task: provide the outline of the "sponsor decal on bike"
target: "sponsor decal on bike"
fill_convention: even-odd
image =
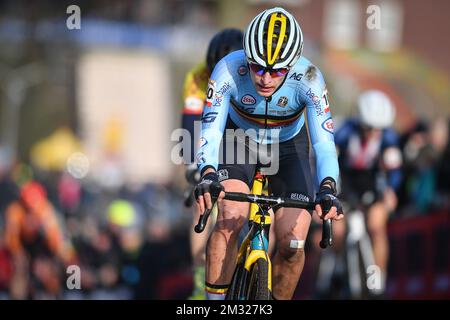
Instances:
[[[288,98],[285,96],[281,96],[283,97],[280,97],[277,103],[277,106],[284,107],[286,106],[288,102]]]
[[[300,81],[302,79],[303,75],[302,73],[293,73],[289,78],[289,79],[293,79],[297,81]]]
[[[238,74],[241,76],[243,76],[247,74],[248,73],[248,69],[247,66],[243,65],[241,65],[238,69]]]
[[[324,130],[328,132],[333,134],[334,132],[334,124],[332,119],[331,117],[327,119],[326,119],[321,125]]]
[[[244,95],[241,99],[241,103],[245,105],[252,105],[256,103],[256,99],[251,95],[249,94]]]
[[[209,80],[208,83],[208,85],[206,97],[206,106],[211,108],[213,99],[215,92],[216,86],[216,82],[213,80]]]
[[[218,179],[219,182],[229,179],[229,174],[227,169],[221,169],[217,171]]]

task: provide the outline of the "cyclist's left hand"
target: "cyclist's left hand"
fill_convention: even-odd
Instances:
[[[334,196],[331,188],[325,187],[321,187],[317,195],[316,199],[317,205],[316,203],[315,209],[320,218],[327,220],[327,219],[340,220],[344,218],[342,206],[338,198]],[[329,209],[328,213],[324,214],[324,213],[328,207]]]

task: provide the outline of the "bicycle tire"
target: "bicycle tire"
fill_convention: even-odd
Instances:
[[[242,264],[238,264],[235,269],[229,288],[226,295],[225,300],[240,300],[241,298],[242,293],[245,289],[243,285],[245,283],[244,274],[245,270]]]
[[[262,258],[259,258],[254,264],[250,273],[249,280],[247,299],[250,300],[271,300],[272,296],[268,286],[268,261]]]

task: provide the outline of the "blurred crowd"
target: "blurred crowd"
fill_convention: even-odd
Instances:
[[[183,206],[183,191],[178,180],[171,185],[158,185],[149,183],[139,188],[122,187],[114,189],[106,188],[88,179],[77,179],[66,172],[46,172],[18,162],[10,169],[0,169],[0,299],[185,299],[191,291],[192,281],[189,241],[190,210]],[[450,166],[446,163],[450,157],[449,124],[447,120],[440,119],[432,123],[420,122],[402,136],[403,167],[404,179],[399,195],[399,207],[393,219],[431,214],[436,211],[450,210]],[[79,266],[79,290],[69,284],[77,274],[69,273],[67,268],[72,265]]]
[[[430,123],[423,121],[417,122],[415,126],[401,137],[401,145],[403,156],[403,169],[404,175],[402,187],[399,196],[399,215],[406,216],[417,214],[425,214],[430,211],[437,210],[449,210],[450,206],[450,167],[448,163],[450,156],[449,131],[449,120],[444,118],[440,118]]]
[[[0,299],[154,299],[183,298],[188,294],[190,282],[188,275],[189,265],[189,244],[186,219],[190,217],[183,213],[182,199],[178,191],[171,186],[148,184],[136,190],[123,187],[116,190],[106,190],[95,183],[78,180],[65,172],[40,172],[24,164],[18,164],[11,170],[1,172],[0,195]],[[73,273],[68,266],[78,266],[79,273]]]

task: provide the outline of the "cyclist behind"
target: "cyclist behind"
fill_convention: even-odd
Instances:
[[[207,92],[207,103],[203,111],[201,142],[197,158],[202,177],[195,191],[196,196],[201,212],[212,207],[211,195],[219,195],[219,212],[215,226],[207,244],[206,259],[206,289],[208,299],[223,299],[231,280],[237,253],[237,240],[239,231],[246,221],[249,204],[223,200],[223,190],[248,193],[257,167],[266,165],[270,193],[295,199],[314,200],[313,184],[309,162],[309,137],[316,154],[317,162],[317,178],[321,185],[316,200],[332,199],[333,206],[325,218],[343,219],[341,204],[335,196],[339,170],[333,134],[333,125],[324,81],[319,69],[302,56],[303,38],[300,27],[294,17],[282,8],[276,7],[259,13],[247,27],[244,37],[244,49],[228,55],[218,63],[211,76]],[[275,216],[276,251],[273,261],[273,299],[291,299],[302,271],[304,263],[304,244],[311,220],[311,214],[306,210],[290,208],[277,209]],[[279,158],[275,158],[261,152],[262,146],[278,150]],[[224,163],[219,163],[222,135],[224,148],[221,155]],[[316,205],[316,212],[322,217],[322,206]],[[304,110],[308,119],[309,133],[306,128]],[[239,150],[246,150],[244,159]],[[224,136],[225,128],[242,130],[227,130]],[[274,167],[279,169],[270,172]]]
[[[182,127],[189,131],[191,139],[191,154],[184,154],[186,166],[186,177],[189,183],[194,185],[198,183],[200,174],[197,169],[197,165],[193,164],[194,152],[194,121],[200,121],[206,98],[205,94],[209,77],[212,71],[219,60],[229,53],[236,50],[242,49],[242,43],[243,35],[241,30],[228,28],[223,30],[215,35],[210,42],[208,47],[206,59],[194,67],[186,76],[184,84],[184,92],[183,97],[184,103],[182,119]],[[198,234],[194,232],[194,226],[198,221],[200,213],[198,206],[194,206],[194,211],[192,222],[190,241],[194,273],[194,286],[191,299],[205,299],[204,279],[205,273],[205,249],[208,233],[204,233]]]
[[[369,90],[364,92],[359,96],[357,104],[358,110],[358,116],[354,119],[349,119],[336,131],[335,140],[338,149],[343,191],[340,197],[354,205],[355,200],[366,208],[366,222],[372,243],[375,263],[381,270],[381,289],[373,292],[380,296],[384,294],[389,247],[386,227],[389,215],[397,207],[397,198],[396,193],[401,182],[402,176],[401,172],[402,158],[399,146],[399,137],[392,127],[395,117],[395,110],[393,104],[386,94],[377,90]],[[343,232],[335,232],[335,247],[340,247],[339,242],[343,241]]]

